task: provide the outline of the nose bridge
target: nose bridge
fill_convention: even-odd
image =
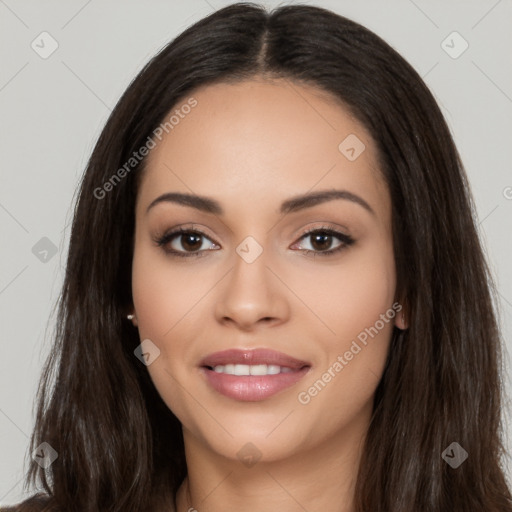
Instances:
[[[235,248],[234,264],[230,281],[230,292],[234,294],[242,294],[239,299],[246,300],[256,300],[261,301],[268,294],[269,280],[269,271],[267,267],[269,263],[269,258],[268,249],[265,249],[253,236],[248,236]]]
[[[262,246],[254,237],[248,236],[236,247],[235,252],[233,266],[232,279],[239,282],[242,286],[249,285],[255,285],[260,284],[260,291],[267,288],[267,276],[270,272],[267,267],[269,264],[269,249]]]

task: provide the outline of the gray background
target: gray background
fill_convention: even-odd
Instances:
[[[74,193],[94,143],[111,110],[131,80],[151,56],[186,27],[216,9],[231,3],[213,0],[164,1],[78,0],[66,1],[0,0],[0,82],[1,154],[0,223],[2,246],[0,257],[0,324],[2,354],[0,367],[0,504],[14,503],[24,498],[21,487],[24,461],[28,458],[28,440],[33,424],[32,409],[42,363],[49,350],[55,321],[52,312],[63,279]],[[512,46],[512,4],[510,0],[448,1],[405,0],[381,1],[309,1],[358,21],[384,38],[420,72],[438,100],[460,150],[475,196],[480,229],[500,294],[501,322],[506,343],[507,385],[510,394],[510,354],[512,350],[512,136],[512,72],[509,57]],[[31,46],[32,41],[40,53],[51,48],[49,36],[37,37],[46,30],[58,44],[57,50],[45,60]],[[505,425],[507,447],[512,448],[510,415]],[[448,36],[456,30],[470,46],[455,59],[465,43],[457,36]],[[276,6],[280,2],[268,1],[265,6]]]

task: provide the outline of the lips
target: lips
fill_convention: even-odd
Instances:
[[[306,361],[300,360],[283,353],[266,349],[244,350],[231,349],[207,355],[200,363],[201,372],[209,386],[222,395],[240,401],[259,401],[270,397],[296,384],[311,369],[311,364]],[[274,369],[270,371],[251,372],[245,371],[241,374],[232,374],[232,368],[268,369]]]
[[[201,361],[200,366],[213,368],[216,366],[224,366],[230,364],[257,365],[273,365],[290,368],[297,371],[305,366],[310,366],[309,362],[299,360],[281,352],[265,349],[244,350],[232,349],[214,353],[207,356]]]

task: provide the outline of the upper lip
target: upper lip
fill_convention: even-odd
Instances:
[[[261,364],[274,365],[291,368],[297,370],[305,366],[311,366],[308,362],[297,359],[284,353],[268,349],[254,349],[250,350],[234,349],[230,349],[209,354],[200,361],[200,366],[213,367],[221,365],[234,364],[257,365]]]

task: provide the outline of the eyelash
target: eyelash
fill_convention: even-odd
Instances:
[[[333,236],[339,239],[342,243],[334,249],[330,249],[326,251],[318,251],[306,249],[302,249],[306,256],[312,253],[313,257],[320,256],[324,257],[331,256],[340,252],[353,244],[355,241],[352,237],[338,231],[331,226],[326,225],[319,228],[313,228],[305,232],[299,239],[299,241],[304,239],[313,234],[319,233],[329,236]],[[179,228],[160,236],[155,237],[154,242],[160,247],[162,247],[165,253],[172,257],[201,257],[206,255],[209,250],[205,250],[194,252],[185,252],[165,249],[165,245],[169,243],[176,235],[189,234],[195,234],[210,239],[207,235],[200,230],[188,228]]]

